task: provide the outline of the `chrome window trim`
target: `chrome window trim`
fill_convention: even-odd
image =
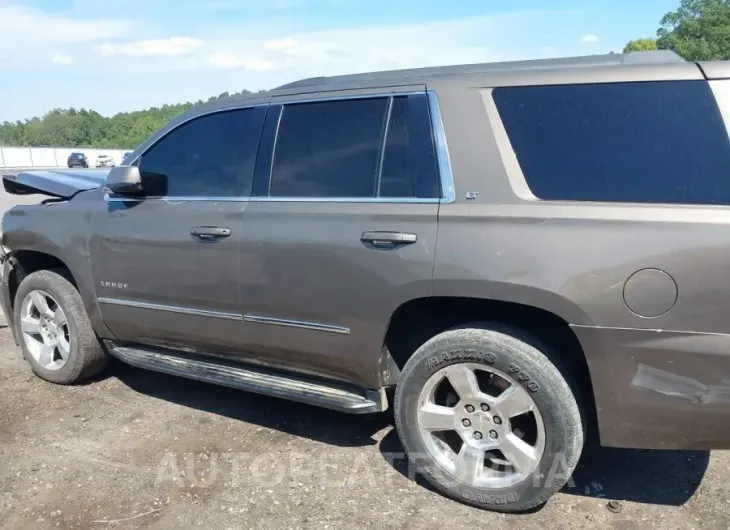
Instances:
[[[208,317],[239,321],[243,320],[241,314],[212,311],[178,306],[174,306],[122,299],[100,297],[97,302],[101,303],[143,309],[156,310],[174,313],[196,316]]]
[[[145,197],[141,198],[133,197],[113,197],[106,194],[104,198],[105,202],[132,202],[153,201],[177,203],[196,201],[221,202],[309,202],[356,203],[412,203],[437,204],[442,201],[438,198],[392,198],[388,197],[378,198],[365,198],[349,197],[337,198],[329,197],[325,198],[309,197],[265,197],[261,196],[253,197]]]
[[[346,197],[339,198],[335,197],[264,197],[260,196],[248,198],[249,202],[295,202],[342,203],[411,203],[438,204],[442,200],[438,198],[391,198],[387,197],[380,198],[376,197],[370,198]]]
[[[446,136],[437,96],[434,91],[427,91],[428,100],[435,145],[441,188],[441,203],[454,203],[456,198],[454,180]]]
[[[280,326],[319,331],[349,335],[350,333],[350,329],[346,327],[322,324],[311,322],[276,318],[266,317],[259,315],[250,315],[248,314],[243,316],[244,322],[275,325]]]
[[[104,197],[105,202],[135,202],[150,201],[177,202],[203,201],[218,202],[248,202],[250,197],[221,197],[189,196],[191,197],[165,196],[135,197],[111,196],[107,192]]]

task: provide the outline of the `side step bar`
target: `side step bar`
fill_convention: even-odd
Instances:
[[[331,386],[319,381],[306,380],[299,376],[272,372],[254,365],[234,364],[214,358],[204,358],[173,353],[168,350],[161,350],[118,345],[108,340],[104,341],[109,353],[126,363],[137,367],[252,392],[309,404],[343,412],[357,414],[380,412],[386,410],[388,405],[384,391],[366,390],[355,391]]]

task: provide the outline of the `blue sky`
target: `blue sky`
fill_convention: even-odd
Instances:
[[[92,108],[106,115],[170,103],[201,99],[227,91],[267,89],[303,77],[397,68],[602,53],[620,51],[629,39],[654,35],[663,14],[677,7],[679,0],[399,0],[0,0],[0,121],[28,118],[58,107]]]

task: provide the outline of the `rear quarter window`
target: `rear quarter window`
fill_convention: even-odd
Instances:
[[[730,137],[709,84],[704,81],[673,81],[667,82],[612,83],[604,84],[497,88],[493,92],[494,100],[528,185],[538,199],[553,200],[679,204],[711,204],[730,205]]]

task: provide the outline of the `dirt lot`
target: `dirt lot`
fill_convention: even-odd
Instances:
[[[729,528],[729,453],[654,452],[592,449],[584,457],[573,484],[542,509],[526,516],[508,516],[485,512],[455,503],[410,480],[389,415],[359,418],[134,369],[114,362],[101,378],[82,386],[66,387],[47,384],[34,376],[12,342],[8,328],[0,321],[0,527],[9,528],[246,528],[472,528],[490,526],[529,528],[561,527],[668,528]],[[618,514],[607,509],[608,500],[620,500]]]

